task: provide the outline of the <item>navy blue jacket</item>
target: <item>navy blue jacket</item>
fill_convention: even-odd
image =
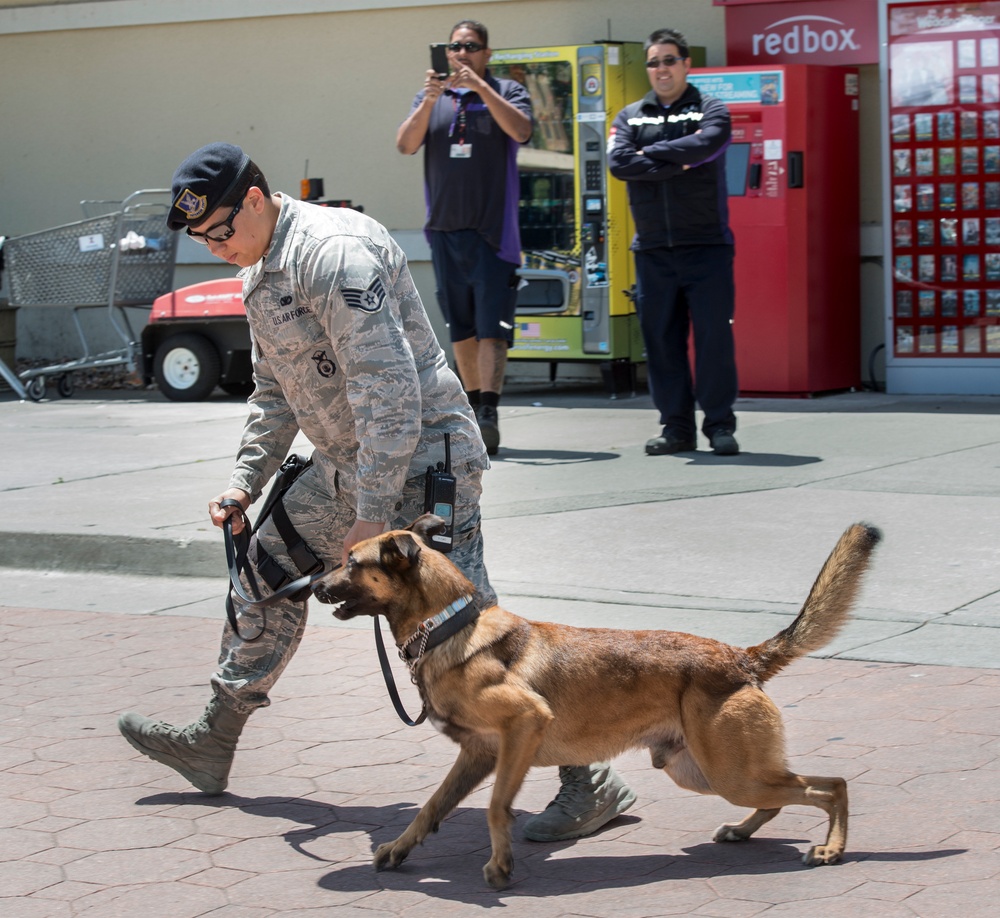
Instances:
[[[609,167],[612,175],[625,181],[637,233],[632,249],[646,249],[665,246],[734,244],[728,221],[728,207],[724,152],[731,139],[730,114],[724,103],[714,97],[704,96],[690,83],[680,98],[665,109],[653,91],[621,111],[613,122],[608,144]]]

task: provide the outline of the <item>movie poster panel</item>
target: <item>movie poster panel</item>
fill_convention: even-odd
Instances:
[[[893,354],[924,359],[945,357],[994,358],[1000,354],[1000,192],[1000,1],[977,3],[886,3],[889,112],[887,125],[890,222],[886,238],[891,249],[892,291],[889,302]]]

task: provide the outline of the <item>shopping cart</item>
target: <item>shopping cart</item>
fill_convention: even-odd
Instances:
[[[134,371],[141,348],[124,307],[151,305],[156,298],[172,289],[178,234],[169,231],[164,221],[171,202],[168,189],[147,189],[134,192],[122,201],[82,201],[85,219],[51,229],[1,240],[10,306],[22,308],[71,307],[72,319],[84,350],[81,357],[23,371],[16,375],[0,360],[0,373],[19,396],[38,401],[45,396],[47,377],[55,377],[59,394],[68,398],[73,392],[72,372],[77,370],[122,366]],[[114,333],[122,341],[121,348],[92,354],[79,315],[80,310],[105,307]]]

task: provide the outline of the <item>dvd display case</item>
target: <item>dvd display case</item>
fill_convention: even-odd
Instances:
[[[943,361],[957,371],[962,363],[985,370],[990,360],[1000,361],[1000,271],[1000,2],[968,3],[894,3],[882,0],[884,115],[885,236],[887,275],[887,377],[896,369]],[[984,390],[982,382],[952,384],[952,391],[1000,391],[1000,379]]]

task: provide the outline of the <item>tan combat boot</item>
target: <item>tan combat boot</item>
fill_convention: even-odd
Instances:
[[[559,766],[561,786],[556,797],[543,812],[532,816],[525,825],[524,836],[532,841],[558,841],[589,835],[628,809],[636,801],[636,795],[606,762],[583,766]]]
[[[199,719],[186,727],[180,728],[133,713],[122,714],[117,722],[120,732],[135,749],[154,760],[174,769],[198,789],[207,794],[220,794],[225,790],[237,743],[250,712],[240,712],[225,703],[219,694],[215,694]]]

